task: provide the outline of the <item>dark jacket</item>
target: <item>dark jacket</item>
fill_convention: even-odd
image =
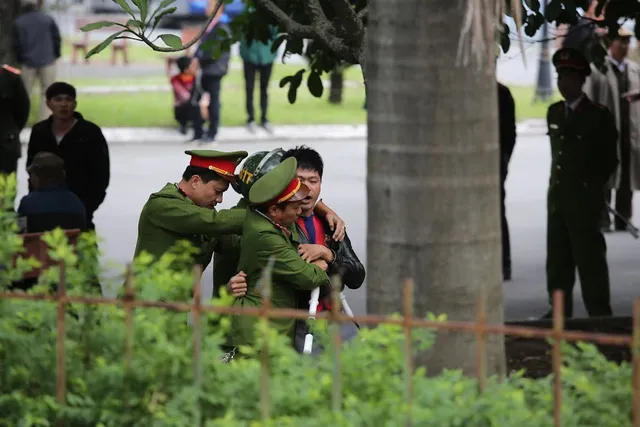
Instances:
[[[59,227],[66,230],[75,229],[85,230],[86,226],[86,219],[85,208],[81,200],[63,184],[35,190],[23,197],[18,208],[18,216],[21,218],[26,218],[26,227],[22,227],[21,232],[34,233],[49,231]]]
[[[66,180],[69,189],[75,193],[85,205],[87,216],[89,220],[105,198],[110,178],[110,164],[108,146],[100,128],[93,123],[84,119],[81,114],[76,112],[75,116],[78,121],[64,137],[58,146],[52,130],[53,121],[52,117],[34,125],[32,129],[27,152],[27,168],[31,163],[34,157],[39,152],[51,152],[62,158],[65,164]]]
[[[227,74],[230,60],[230,51],[222,51],[217,58],[213,57],[221,43],[225,38],[218,33],[221,32],[231,33],[229,26],[218,22],[203,38],[201,43],[198,47],[196,55],[199,61],[202,72],[202,76],[215,77],[221,77]]]
[[[53,64],[61,55],[61,38],[58,26],[52,17],[38,10],[31,10],[18,17],[14,23],[12,31],[12,49],[17,61],[22,65],[33,68],[39,68]]]
[[[500,155],[500,177],[504,181],[507,175],[509,162],[515,147],[516,139],[516,125],[515,104],[514,99],[509,89],[498,82],[499,131]]]
[[[0,110],[2,113],[0,115],[0,157],[4,159],[11,159],[15,162],[20,157],[21,149],[19,136],[20,132],[24,127],[28,119],[30,104],[30,100],[20,75],[15,72],[5,68],[0,68]]]

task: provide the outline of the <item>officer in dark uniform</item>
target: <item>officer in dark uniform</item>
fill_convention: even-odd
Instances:
[[[10,174],[16,172],[18,159],[21,157],[20,133],[26,124],[29,115],[30,103],[29,97],[20,75],[20,70],[4,64],[0,70],[0,120],[0,174]]]
[[[573,313],[572,298],[576,266],[579,275],[584,303],[590,317],[611,316],[609,275],[606,257],[606,243],[598,222],[605,201],[602,189],[609,178],[616,169],[618,162],[616,146],[617,134],[615,119],[607,108],[588,99],[582,90],[586,78],[591,72],[590,64],[579,50],[563,47],[555,53],[552,60],[558,74],[558,88],[564,99],[550,106],[547,113],[548,133],[550,138],[552,159],[548,197],[547,253],[547,287],[550,298],[555,290],[562,290],[565,296],[564,303],[565,316],[571,317]]]

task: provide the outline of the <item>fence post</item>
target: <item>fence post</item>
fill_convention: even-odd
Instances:
[[[554,378],[554,404],[553,408],[554,418],[554,427],[561,427],[562,423],[561,409],[562,405],[562,393],[561,370],[562,356],[561,345],[561,341],[563,337],[564,321],[564,299],[562,291],[556,290],[553,294],[553,340],[552,359]]]
[[[129,390],[128,383],[129,374],[131,369],[131,365],[133,354],[133,302],[135,298],[135,293],[132,282],[133,280],[132,268],[131,264],[127,264],[125,284],[124,306],[125,312],[125,375],[124,379],[125,407],[129,407],[128,394]]]
[[[331,281],[332,285],[331,290],[331,314],[330,325],[331,337],[333,345],[333,362],[332,409],[335,413],[341,412],[342,402],[342,383],[341,360],[341,328],[342,324],[339,320],[340,304],[339,289],[342,289],[341,277],[337,274]]]
[[[412,427],[412,410],[414,389],[413,384],[414,365],[412,344],[413,318],[413,299],[414,283],[410,278],[404,281],[403,296],[403,305],[404,323],[403,321],[405,340],[405,356],[406,360],[405,365],[406,400],[407,404],[407,427]]]
[[[484,286],[483,286],[477,301],[476,330],[476,373],[478,381],[478,387],[479,393],[483,393],[486,386],[486,344],[485,340],[486,328],[486,295]]]
[[[632,406],[633,414],[633,427],[640,427],[640,355],[639,351],[640,339],[640,298],[635,298],[633,302],[633,332],[631,348],[632,354],[633,372],[632,376],[633,396]]]
[[[267,422],[270,416],[270,402],[269,398],[270,382],[269,356],[268,341],[268,336],[265,334],[262,348],[260,352],[261,370],[261,412],[263,421]],[[259,318],[263,320],[267,330],[269,325],[269,314],[271,306],[271,294],[272,284],[271,273],[276,259],[272,256],[268,260],[267,266],[263,271],[260,281],[261,287],[261,300],[262,310]]]
[[[194,303],[192,307],[193,323],[193,353],[194,375],[194,387],[196,391],[197,398],[195,403],[194,420],[194,426],[199,427],[202,425],[201,402],[200,393],[201,395],[202,373],[201,346],[202,334],[200,322],[201,312],[201,285],[202,265],[196,264],[193,269],[193,285]]]
[[[65,270],[65,266],[64,262],[60,262],[59,267],[59,279],[57,289],[57,369],[56,392],[56,398],[59,408],[65,405],[66,401],[66,371],[65,348],[65,309],[66,303],[65,299],[66,295]],[[57,425],[61,427],[63,425],[58,413]]]

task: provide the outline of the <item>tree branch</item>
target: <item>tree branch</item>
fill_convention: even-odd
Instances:
[[[299,36],[305,38],[313,38],[314,34],[313,27],[308,25],[302,25],[295,21],[283,11],[271,0],[255,0],[256,5],[261,7],[266,11],[275,19],[284,26],[287,33],[295,36]]]
[[[357,13],[357,15],[358,19],[362,21],[367,15],[369,10],[369,5],[367,5]]]
[[[354,9],[350,4],[348,0],[331,0],[334,11],[339,20],[343,25],[344,28],[352,40],[359,40],[362,36],[364,32],[364,26],[362,21],[358,16]]]

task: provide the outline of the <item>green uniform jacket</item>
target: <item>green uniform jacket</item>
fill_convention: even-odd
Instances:
[[[232,277],[239,272],[238,265],[240,257],[241,245],[241,235],[227,235],[219,238],[218,243],[215,248],[215,253],[213,259],[214,265],[213,274],[214,296],[219,296],[219,289],[227,284]],[[235,210],[238,209],[245,212],[249,204],[244,198],[241,198],[237,205],[231,209]]]
[[[323,270],[302,260],[297,251],[299,243],[294,224],[286,229],[292,232],[289,236],[263,216],[248,209],[243,232],[242,248],[238,268],[247,274],[247,295],[235,300],[233,306],[256,307],[261,306],[261,297],[258,283],[263,270],[267,265],[269,258],[273,256],[275,261],[272,273],[272,307],[277,308],[298,308],[296,302],[296,290],[311,290],[319,286],[329,285],[329,278]],[[232,346],[254,344],[254,333],[258,318],[249,316],[233,316],[231,334],[229,344]],[[293,340],[295,319],[271,319],[270,325]]]
[[[549,186],[549,208],[566,207],[580,216],[590,213],[599,215],[603,200],[604,185],[617,167],[617,131],[613,115],[603,106],[592,101],[585,97],[571,114],[567,114],[565,103],[561,101],[553,104],[549,108],[547,118],[551,148],[552,161]]]
[[[145,251],[158,258],[171,248],[180,240],[187,240],[201,251],[194,256],[193,264],[202,264],[203,270],[207,267],[211,259],[218,237],[224,235],[241,233],[243,224],[246,214],[244,210],[222,210],[218,212],[214,209],[209,209],[196,206],[190,199],[180,192],[175,184],[167,183],[160,191],[151,195],[142,210],[138,224],[138,237],[135,252],[135,256]]]

